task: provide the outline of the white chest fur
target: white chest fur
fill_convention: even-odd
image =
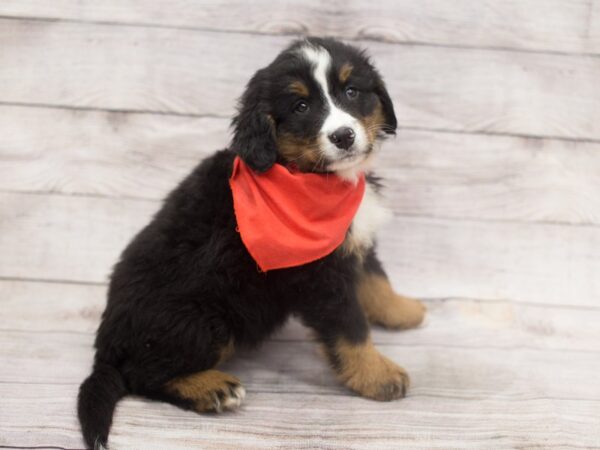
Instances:
[[[364,196],[352,223],[351,237],[354,244],[364,248],[368,248],[372,246],[375,238],[375,233],[379,227],[392,218],[392,211],[384,205],[381,195],[377,193],[371,185],[367,183]]]

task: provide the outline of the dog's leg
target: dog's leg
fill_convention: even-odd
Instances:
[[[406,329],[416,327],[423,321],[426,309],[422,303],[415,299],[405,297],[395,293],[386,276],[362,271],[357,286],[357,295],[367,317],[370,322],[389,328],[402,329]]]
[[[352,390],[365,397],[382,401],[387,401],[404,397],[409,384],[409,377],[405,370],[378,352],[371,341],[369,327],[365,316],[353,290],[349,286],[346,293],[342,288],[333,299],[311,303],[301,311],[301,316],[305,324],[314,329],[340,381]]]
[[[426,309],[422,303],[415,299],[409,298],[395,293],[381,264],[377,258],[372,248],[358,270],[359,271],[356,289],[359,301],[369,321],[388,328],[403,329],[416,327],[423,321]]]
[[[192,409],[198,412],[220,412],[238,408],[241,404],[245,396],[245,391],[239,379],[233,376],[218,370],[211,369],[184,377],[172,380],[166,384],[164,395],[171,398],[163,398],[170,402],[187,409]]]
[[[375,348],[370,339],[357,343],[341,338],[332,346],[326,347],[326,351],[329,355],[339,380],[352,390],[365,397],[381,401],[388,401],[404,397],[410,384],[409,377],[405,370],[383,355]]]
[[[218,351],[218,357],[211,367],[186,376],[177,377],[169,381],[160,388],[146,393],[149,397],[168,402],[180,407],[198,412],[218,412],[235,409],[240,406],[245,396],[245,391],[239,379],[214,368],[229,358],[234,352],[233,340],[229,342]]]

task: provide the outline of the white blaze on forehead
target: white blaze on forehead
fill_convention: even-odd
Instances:
[[[328,136],[341,127],[349,127],[353,129],[355,133],[355,141],[354,145],[359,152],[366,151],[368,143],[365,131],[361,123],[351,115],[339,108],[333,101],[330,94],[330,88],[327,79],[327,75],[331,67],[331,57],[328,51],[323,48],[308,44],[301,48],[302,55],[313,65],[313,76],[315,80],[320,87],[328,107],[328,114],[321,128],[319,138],[320,146],[328,157],[334,160],[338,158],[347,151],[338,149],[334,144],[330,142]]]

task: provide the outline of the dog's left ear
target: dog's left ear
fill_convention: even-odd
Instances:
[[[232,121],[234,132],[232,147],[245,163],[257,172],[264,172],[271,168],[277,159],[277,148],[275,132],[275,125],[269,110],[268,93],[269,85],[264,70],[260,70],[253,77],[248,84],[245,92],[240,100],[237,114]]]
[[[383,81],[379,75],[374,91],[378,96],[382,106],[383,112],[385,119],[385,125],[382,130],[387,134],[395,134],[397,126],[397,121],[394,110],[393,104],[390,97],[385,85]]]

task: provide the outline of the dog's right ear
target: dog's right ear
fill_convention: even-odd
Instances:
[[[277,149],[274,120],[270,114],[268,98],[269,83],[264,69],[257,72],[249,82],[239,104],[238,113],[232,120],[232,125],[234,132],[232,143],[232,147],[245,163],[257,172],[264,172],[271,168],[277,159]]]

